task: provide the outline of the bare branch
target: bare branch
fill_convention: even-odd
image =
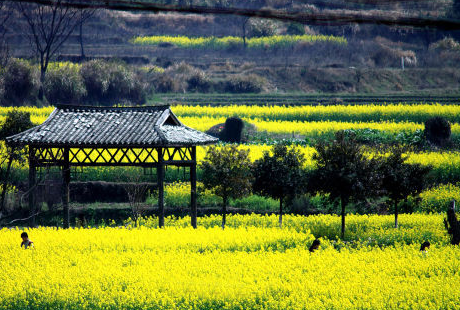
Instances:
[[[26,4],[20,1],[16,1],[18,4],[18,8],[26,20],[30,30],[29,37],[34,44],[34,49],[40,60],[40,87],[38,97],[41,101],[44,97],[44,90],[43,86],[48,65],[51,60],[80,23],[79,10],[72,7],[60,0],[53,0],[46,6],[39,3],[30,2]]]
[[[38,213],[33,214],[28,217],[19,219],[15,219],[11,221],[5,225],[4,226],[10,225],[14,223],[15,222],[20,221],[24,221],[28,220],[33,217],[39,215],[41,211],[36,212]]]

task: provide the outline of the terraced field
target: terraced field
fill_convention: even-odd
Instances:
[[[303,105],[333,105],[337,104],[356,105],[400,103],[415,104],[422,103],[458,104],[460,101],[458,94],[454,95],[390,95],[360,95],[338,94],[327,95],[323,94],[300,94],[296,95],[276,94],[171,94],[167,95],[162,95],[156,100],[171,104],[204,105],[218,106],[223,105],[286,105],[290,106]]]

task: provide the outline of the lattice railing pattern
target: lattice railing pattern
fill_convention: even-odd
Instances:
[[[69,162],[71,166],[156,166],[159,162],[159,153],[160,149],[163,157],[163,162],[168,165],[193,163],[193,147],[173,147],[171,148],[69,148]],[[33,153],[35,162],[38,166],[57,165],[62,165],[64,161],[64,156],[65,148],[35,148]]]
[[[64,160],[64,148],[34,148],[33,151],[34,160],[38,163],[42,165],[61,165]]]

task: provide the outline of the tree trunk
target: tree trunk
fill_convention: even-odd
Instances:
[[[247,43],[246,45],[246,22],[244,22],[243,25],[243,45],[246,50]]]
[[[45,80],[46,70],[44,67],[41,67],[40,78],[40,84],[39,88],[38,99],[42,101],[44,98],[44,84]]]
[[[455,200],[453,200],[452,205],[452,207],[447,210],[447,219],[443,220],[449,235],[451,235],[451,244],[454,245],[459,245],[460,243],[460,223],[457,219],[455,211]]]
[[[395,228],[398,228],[398,201],[394,201],[395,215]]]
[[[225,227],[226,221],[226,211],[228,210],[226,210],[228,198],[225,195],[223,198],[222,215],[222,229],[226,228]]]
[[[13,159],[11,156],[10,156],[8,160],[7,168],[3,183],[2,191],[1,195],[0,210],[0,215],[5,209],[5,200],[7,189],[8,181],[12,163]]]
[[[64,152],[63,156],[64,158],[64,162],[62,168],[62,190],[61,195],[62,195],[63,217],[63,228],[68,229],[70,226],[69,200],[69,196],[70,190],[69,192],[70,177],[69,150],[69,148],[64,148]]]
[[[279,218],[279,227],[282,228],[282,223],[283,207],[282,209],[283,205],[282,204],[283,200],[281,197],[280,202]]]
[[[159,156],[159,164],[157,168],[157,173],[158,195],[158,206],[159,212],[158,210],[159,216],[159,228],[163,228],[164,226],[164,181],[165,169],[163,161],[163,157],[161,147],[159,151],[158,150]]]
[[[29,180],[28,197],[29,209],[31,213],[30,222],[30,226],[34,227],[35,226],[36,206],[36,171],[34,153],[35,150],[31,147],[29,145]]]
[[[246,37],[246,26],[249,20],[249,18],[247,17],[245,18],[244,18],[242,26],[243,34],[243,44],[245,50],[247,46]]]
[[[86,57],[84,52],[83,39],[83,30],[82,32],[83,24],[83,19],[82,15],[80,19],[79,28],[79,39],[81,51],[81,60],[83,61]],[[82,14],[84,13],[80,12],[81,16]]]
[[[341,218],[342,222],[341,229],[341,238],[344,239],[345,233],[345,208],[347,203],[347,199],[345,197],[341,197]]]

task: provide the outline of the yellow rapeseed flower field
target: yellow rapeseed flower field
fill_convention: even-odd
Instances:
[[[433,116],[441,116],[446,118],[455,123],[460,122],[460,106],[456,105],[424,104],[411,104],[394,103],[385,105],[372,104],[360,105],[323,105],[313,106],[309,105],[301,106],[289,106],[271,105],[263,106],[249,105],[204,106],[176,105],[171,108],[179,116],[201,117],[205,116],[210,117],[223,117],[238,116],[242,118],[253,119],[287,121],[335,121],[358,122],[375,122],[384,121],[388,122],[407,121],[420,123]]]
[[[219,49],[223,49],[238,45],[242,46],[244,42],[241,37],[228,36],[226,37],[216,37],[212,36],[208,37],[197,37],[175,36],[146,36],[144,37],[137,37],[132,40],[134,44],[145,45],[158,45],[164,43],[169,43],[181,48],[197,48],[202,49],[206,48]],[[268,48],[292,46],[294,44],[300,42],[316,43],[317,42],[328,42],[338,44],[347,44],[347,40],[343,37],[322,35],[275,35],[256,38],[250,38],[246,39],[247,48]]]
[[[270,133],[286,134],[293,133],[310,136],[314,136],[346,129],[371,129],[395,133],[403,131],[410,132],[423,129],[423,121],[430,117],[439,115],[448,118],[452,123],[452,134],[460,134],[460,106],[452,105],[430,105],[426,104],[414,105],[393,104],[385,106],[378,105],[354,106],[299,106],[295,107],[275,106],[224,106],[220,107],[198,106],[175,106],[171,109],[179,116],[181,121],[186,125],[199,130],[204,131],[219,123],[225,122],[226,118],[236,115],[245,119],[256,126],[258,130]],[[22,107],[18,110],[31,113],[31,119],[34,124],[42,124],[52,111],[53,107],[40,108]],[[6,113],[14,108],[2,107],[0,111],[0,123],[4,120]]]
[[[443,241],[433,242],[428,253],[420,253],[418,243],[400,244],[386,247],[373,246],[363,243],[355,245],[323,239],[320,249],[312,254],[307,249],[316,236],[308,230],[283,229],[251,225],[222,229],[215,227],[192,229],[188,227],[172,226],[163,229],[110,227],[95,229],[70,229],[42,228],[26,230],[35,244],[35,249],[24,250],[19,247],[21,229],[0,229],[0,310],[71,309],[254,309],[458,309],[460,294],[458,287],[460,280],[460,251]],[[441,216],[426,215],[426,228],[438,229],[431,224],[435,218],[438,224]],[[242,219],[247,222],[268,220],[252,215]],[[294,217],[290,219],[299,225],[308,218]],[[384,227],[398,234],[406,232],[403,227],[399,230]]]
[[[443,223],[444,216],[440,214],[400,214],[400,229],[394,229],[394,215],[385,216],[379,215],[360,215],[348,214],[346,220],[346,231],[345,240],[370,245],[386,245],[420,243],[426,240],[444,245],[448,243],[448,238]],[[298,215],[287,215],[283,220],[283,227],[297,232],[310,233],[317,237],[325,237],[331,240],[339,238],[341,226],[341,217],[334,215],[317,215],[305,217]],[[265,228],[277,228],[279,224],[277,215],[267,215],[263,216],[253,215],[232,215],[227,218],[226,226],[234,228],[246,227]],[[221,215],[212,215],[198,218],[198,226],[208,228],[221,227]],[[168,227],[190,227],[190,217],[177,218],[173,217],[167,217],[164,224]],[[143,217],[137,224],[145,227],[158,228],[158,219],[154,217]],[[135,227],[134,223],[129,218],[125,223],[130,227]]]
[[[333,133],[340,130],[355,129],[369,129],[388,132],[395,134],[402,132],[414,132],[417,130],[423,130],[424,126],[423,124],[411,122],[389,122],[385,121],[377,122],[358,122],[336,121],[287,121],[275,120],[267,121],[260,119],[249,119],[248,122],[256,126],[257,131],[264,131],[268,133],[283,134],[297,134],[311,137],[318,136],[328,133]],[[186,117],[180,117],[181,122],[188,126],[198,130],[205,131],[217,124],[221,123],[225,123],[226,117]],[[457,122],[451,125],[451,133],[455,135],[460,134],[460,126]]]

